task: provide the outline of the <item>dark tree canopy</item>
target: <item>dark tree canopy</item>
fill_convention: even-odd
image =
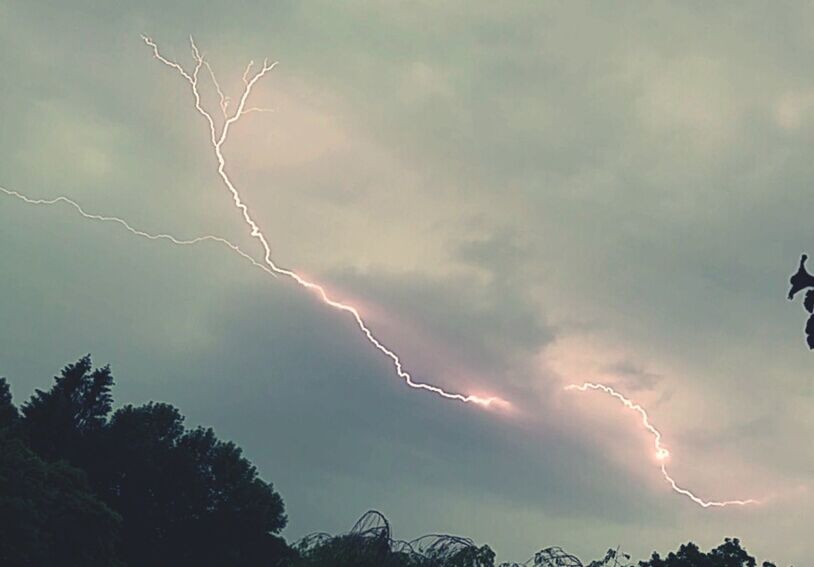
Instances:
[[[18,411],[12,402],[12,398],[8,382],[5,378],[0,377],[0,430],[14,426],[18,418]]]
[[[639,562],[640,567],[755,567],[757,563],[755,558],[749,555],[746,550],[741,547],[740,542],[737,538],[732,539],[726,538],[724,542],[719,546],[706,553],[701,551],[698,546],[691,542],[680,546],[677,552],[670,552],[663,560],[658,553],[654,552],[650,560]],[[772,563],[764,562],[762,567],[774,567]]]
[[[105,567],[118,565],[116,549],[121,519],[91,491],[83,472],[63,462],[48,463],[38,457],[19,440],[0,433],[0,564],[10,567],[58,565],[68,567]]]
[[[181,414],[171,405],[152,403],[141,407],[126,406],[114,414],[107,429],[104,441],[108,457],[98,474],[101,493],[125,518],[125,549],[136,564],[165,565],[240,565],[262,560],[281,546],[280,540],[272,535],[281,531],[286,522],[282,500],[270,485],[259,479],[255,467],[243,457],[240,449],[232,443],[219,441],[211,429],[184,430]]]
[[[94,370],[89,354],[74,364],[66,366],[54,380],[52,388],[47,391],[37,390],[30,400],[22,408],[22,422],[24,434],[31,447],[39,454],[49,459],[64,458],[72,462],[85,460],[90,445],[94,443],[93,436],[99,433],[105,424],[112,405],[112,393],[113,380],[109,366]]]
[[[0,498],[30,489],[33,495],[20,500],[2,500],[2,525],[35,526],[16,538],[2,537],[0,565],[10,564],[11,553],[28,554],[25,534],[35,541],[58,521],[63,539],[55,540],[54,546],[79,545],[84,541],[70,528],[97,522],[100,529],[89,529],[85,537],[96,537],[110,553],[117,552],[127,565],[178,566],[276,565],[289,551],[284,541],[276,535],[287,524],[282,500],[233,443],[220,441],[211,429],[185,430],[180,412],[169,404],[151,403],[140,407],[126,406],[111,414],[113,380],[109,366],[94,369],[89,355],[64,368],[48,391],[37,390],[18,417],[4,380],[0,380],[0,425],[19,422],[19,426],[4,433],[7,445],[0,467]],[[109,557],[100,563],[86,557],[82,565],[114,565]],[[37,559],[29,565],[69,565]],[[68,507],[63,511],[55,502]],[[84,510],[87,516],[75,517]]]

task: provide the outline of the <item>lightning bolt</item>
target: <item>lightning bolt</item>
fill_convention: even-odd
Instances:
[[[703,500],[692,492],[678,485],[668,472],[665,461],[670,457],[670,452],[662,443],[662,434],[653,426],[645,409],[640,405],[634,402],[610,387],[603,384],[586,382],[581,385],[572,384],[565,387],[566,390],[575,390],[583,392],[594,390],[603,392],[618,400],[627,408],[638,413],[640,416],[643,427],[653,436],[655,453],[655,457],[659,462],[661,473],[670,486],[672,490],[688,498],[703,508],[734,506],[742,506],[760,503],[755,499],[716,501]]]
[[[164,240],[176,245],[192,245],[207,242],[212,242],[224,245],[257,267],[272,276],[279,277],[270,268],[258,262],[250,255],[244,251],[237,245],[224,238],[212,235],[206,235],[189,239],[182,239],[166,233],[150,233],[136,228],[122,218],[89,213],[73,200],[64,196],[60,196],[50,199],[37,199],[28,197],[16,191],[0,186],[0,191],[8,196],[14,197],[30,205],[54,205],[62,203],[66,204],[75,210],[83,217],[89,220],[118,224],[134,235],[151,240]]]
[[[264,252],[264,263],[272,273],[287,278],[316,295],[323,303],[337,310],[350,314],[359,330],[370,344],[389,360],[398,376],[411,388],[428,391],[446,399],[475,404],[487,408],[494,404],[508,407],[510,403],[497,397],[483,397],[475,395],[449,392],[438,386],[416,381],[405,368],[399,356],[376,336],[355,307],[332,298],[323,286],[302,276],[293,270],[282,267],[273,262],[271,248],[265,235],[256,222],[229,175],[222,149],[227,140],[231,127],[243,116],[251,112],[262,112],[270,109],[246,106],[255,85],[278,64],[267,59],[254,72],[255,61],[250,61],[242,75],[243,89],[231,114],[229,108],[231,101],[224,93],[211,67],[200,52],[190,35],[190,45],[195,66],[190,73],[178,63],[163,56],[155,42],[149,37],[142,35],[143,40],[158,61],[177,72],[190,86],[194,99],[195,108],[208,124],[210,142],[218,164],[217,170],[219,177],[230,194],[235,207],[239,210],[245,223],[250,230],[250,235],[259,242]],[[219,129],[213,116],[203,105],[199,88],[200,70],[205,67],[220,98],[220,109],[223,120]]]
[[[157,241],[162,240],[177,245],[191,245],[208,242],[218,243],[226,247],[269,275],[276,277],[283,276],[288,277],[315,294],[326,304],[338,310],[350,313],[368,341],[391,360],[398,374],[410,387],[428,391],[447,399],[489,407],[494,404],[510,408],[510,403],[498,397],[484,397],[448,392],[439,387],[415,381],[404,369],[399,357],[389,349],[372,333],[359,313],[354,307],[332,299],[323,287],[301,277],[291,270],[280,267],[273,263],[265,264],[259,262],[235,244],[224,238],[213,235],[206,235],[188,239],[180,238],[167,233],[150,233],[135,227],[120,217],[95,214],[87,211],[75,201],[65,196],[60,196],[50,199],[35,199],[18,192],[0,186],[0,193],[16,198],[30,205],[54,205],[62,203],[68,205],[86,219],[116,224],[122,227],[132,234],[147,239]]]
[[[211,145],[218,164],[217,172],[254,239],[261,245],[264,254],[262,263],[228,239],[213,235],[206,235],[188,239],[180,238],[168,233],[151,233],[135,227],[120,217],[102,215],[88,212],[74,200],[64,196],[48,199],[36,199],[0,186],[0,192],[31,205],[68,205],[86,219],[118,225],[134,235],[154,241],[166,241],[175,245],[186,246],[210,242],[224,246],[270,276],[287,278],[314,295],[327,306],[350,315],[365,339],[389,361],[398,376],[411,388],[429,392],[446,399],[487,408],[494,406],[509,408],[511,403],[497,396],[487,397],[451,392],[435,385],[416,381],[405,368],[399,356],[376,336],[355,306],[334,299],[322,285],[274,262],[268,241],[229,176],[222,149],[233,124],[246,114],[272,111],[262,107],[246,107],[255,84],[278,64],[266,60],[253,72],[254,62],[248,64],[242,76],[243,89],[232,112],[232,99],[225,94],[213,70],[190,37],[194,67],[191,73],[176,62],[163,56],[155,42],[147,36],[141,37],[158,61],[177,72],[190,85],[196,111],[204,118],[208,126]],[[677,484],[667,471],[665,462],[671,453],[662,445],[662,434],[651,424],[647,411],[607,385],[586,382],[581,385],[570,385],[565,389],[582,391],[593,390],[601,391],[617,399],[626,407],[638,413],[645,428],[654,437],[654,446],[662,475],[674,491],[688,498],[703,508],[758,504],[755,499],[719,501],[706,501]],[[201,69],[206,70],[219,98],[220,119],[216,121],[214,116],[203,105],[199,87]]]

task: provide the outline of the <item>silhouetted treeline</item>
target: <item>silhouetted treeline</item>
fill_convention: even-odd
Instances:
[[[47,391],[39,390],[18,409],[12,402],[7,382],[0,377],[0,567],[140,567],[145,566],[256,567],[496,567],[495,553],[487,545],[479,546],[467,539],[449,536],[427,536],[407,543],[392,539],[388,523],[379,513],[369,512],[345,535],[314,534],[290,545],[278,535],[287,523],[282,499],[233,443],[218,440],[210,428],[185,429],[181,413],[171,405],[154,402],[138,407],[128,405],[112,412],[112,376],[109,367],[93,368],[89,355],[64,368]],[[757,563],[741,546],[737,539],[728,540],[706,553],[690,542],[663,558],[658,554],[636,564],[640,567],[756,567]],[[542,550],[524,564],[502,563],[501,567],[617,567],[634,565],[630,557],[613,548],[601,559],[585,565],[561,549],[552,547]]]
[[[109,367],[94,369],[88,356],[64,368],[48,391],[37,391],[18,411],[11,405],[7,384],[0,382],[0,415],[5,426],[0,441],[0,565],[97,566],[182,566],[275,565],[290,549],[276,534],[287,524],[282,499],[269,484],[260,479],[255,468],[234,444],[218,440],[211,429],[185,429],[180,411],[167,404],[151,403],[140,407],[126,406],[111,413],[113,381]]]

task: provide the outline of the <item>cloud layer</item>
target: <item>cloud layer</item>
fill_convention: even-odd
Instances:
[[[212,232],[251,246],[215,174],[213,159],[184,84],[152,60],[137,36],[148,32],[181,59],[191,31],[230,87],[238,84],[244,61],[269,55],[282,63],[257,94],[257,102],[275,109],[236,128],[226,157],[282,263],[312,274],[358,305],[419,376],[454,389],[495,392],[518,401],[515,415],[483,413],[407,390],[356,334],[349,321],[216,247],[183,249],[137,240],[113,228],[87,224],[67,210],[39,209],[0,200],[0,264],[9,268],[0,285],[0,367],[22,399],[63,364],[87,352],[114,366],[120,401],[164,399],[242,445],[288,500],[291,538],[313,530],[343,530],[367,507],[382,508],[408,539],[424,529],[461,533],[492,543],[506,558],[525,558],[537,546],[557,543],[589,558],[618,543],[641,556],[645,540],[666,549],[690,538],[707,545],[737,534],[755,551],[783,562],[802,561],[812,473],[810,357],[802,342],[803,311],[785,300],[785,281],[808,242],[814,89],[809,60],[814,44],[805,7],[779,12],[756,2],[738,7],[655,4],[644,9],[592,4],[386,3],[192,3],[74,4],[0,1],[0,68],[3,74],[0,184],[38,196],[71,195],[93,211],[123,215],[142,228],[188,236]],[[769,495],[772,501],[758,511],[699,511],[664,487],[636,421],[603,398],[563,394],[562,384],[602,378],[648,406],[674,456],[671,471],[706,496]]]

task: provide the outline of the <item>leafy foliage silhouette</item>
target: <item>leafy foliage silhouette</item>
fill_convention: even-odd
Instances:
[[[787,297],[788,300],[793,300],[795,295],[805,289],[808,290],[804,297],[803,305],[805,309],[810,315],[805,327],[806,341],[809,348],[814,350],[814,290],[808,288],[814,288],[814,276],[810,275],[805,267],[808,257],[806,254],[802,254],[797,271],[789,278],[790,288]]]
[[[49,391],[36,390],[30,401],[22,406],[22,426],[24,436],[33,450],[48,460],[61,458],[80,466],[86,460],[104,425],[112,406],[111,389],[114,382],[109,367],[93,370],[90,355],[80,359],[77,363],[66,366],[59,376],[54,377],[54,384]]]
[[[16,425],[18,414],[17,408],[12,404],[12,398],[9,385],[6,378],[0,377],[0,430],[10,428]]]
[[[10,439],[0,432],[0,564],[10,567],[29,565],[95,566],[104,567],[118,564],[116,549],[121,518],[93,494],[83,472],[62,461],[49,463],[39,458],[18,439]]]
[[[756,567],[756,559],[751,556],[741,547],[740,542],[737,538],[732,539],[726,538],[723,544],[706,553],[702,552],[695,543],[682,544],[678,551],[669,553],[663,560],[655,551],[650,560],[639,562],[640,567]],[[762,567],[776,567],[771,562],[764,562]]]
[[[37,390],[16,418],[5,381],[0,384],[0,419],[9,423],[4,434],[9,440],[0,472],[0,497],[11,496],[26,488],[33,492],[32,509],[18,510],[20,502],[11,499],[2,510],[2,522],[12,524],[22,515],[43,516],[44,528],[53,536],[73,533],[69,527],[101,540],[128,565],[175,566],[276,565],[291,552],[283,539],[276,535],[286,524],[283,502],[272,486],[259,478],[257,471],[234,443],[219,441],[211,429],[184,429],[181,413],[169,404],[151,403],[140,407],[126,406],[111,414],[113,378],[109,366],[94,369],[89,355],[64,368],[48,391]],[[84,541],[78,537],[59,542],[64,556],[53,562],[35,559],[19,565],[96,565],[65,548],[66,543]],[[23,539],[1,536],[0,565],[11,565],[12,548]],[[64,513],[53,504],[77,504]],[[107,511],[109,534],[100,527]],[[48,523],[63,518],[67,524],[53,527]],[[115,565],[113,559],[98,564]],[[35,505],[42,500],[41,510]]]
[[[48,565],[103,567],[120,565],[116,551],[122,519],[94,494],[83,471],[63,461],[49,462],[37,455],[20,439],[19,414],[13,403],[6,379],[0,378],[0,564],[8,567]]]

